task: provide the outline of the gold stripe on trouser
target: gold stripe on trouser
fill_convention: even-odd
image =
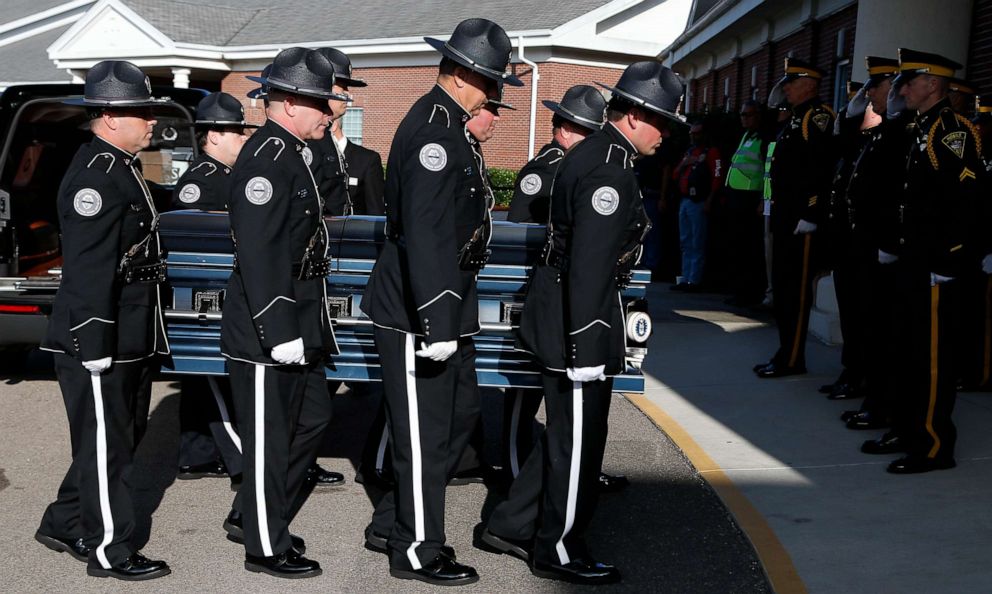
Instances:
[[[799,300],[798,316],[793,344],[789,361],[789,367],[795,367],[801,343],[803,319],[804,319],[805,302],[807,298],[807,290],[809,270],[809,264],[812,234],[806,233],[804,237],[803,257],[802,261],[801,284]]]
[[[985,306],[985,325],[983,355],[982,373],[980,385],[987,385],[990,379],[990,365],[992,365],[992,275],[987,280]]]
[[[933,417],[937,396],[938,374],[938,348],[939,344],[938,333],[939,285],[935,284],[931,287],[930,354],[930,377],[929,400],[925,424],[926,430],[933,439],[934,444],[928,454],[928,458],[934,458],[939,450],[940,446],[940,439],[933,428]]]

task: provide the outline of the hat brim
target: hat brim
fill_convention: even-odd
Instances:
[[[305,96],[322,99],[345,101],[350,99],[346,96],[337,94],[331,90],[301,88],[286,82],[270,77],[266,78],[253,76],[246,76],[245,78],[261,84],[270,89],[277,89],[292,94]]]
[[[153,98],[138,100],[92,100],[81,97],[62,100],[62,104],[90,107],[113,108],[123,109],[132,108],[140,108],[164,105],[169,101],[166,99]]]
[[[249,91],[246,93],[246,97],[251,99],[264,98],[268,95],[267,89],[260,87]]]
[[[516,107],[509,103],[504,102],[495,100],[489,100],[486,105],[491,106],[500,109],[517,110]]]
[[[221,121],[197,120],[193,122],[195,126],[210,127],[208,126],[229,127],[258,128],[261,126],[260,125],[252,124],[242,121]]]
[[[367,87],[368,83],[362,79],[352,78],[340,76],[336,76],[336,83],[342,86],[349,87],[354,87],[358,88],[363,87]]]
[[[596,81],[596,84],[608,90],[612,93],[630,101],[636,106],[643,108],[663,116],[677,123],[684,125],[688,125],[687,120],[685,116],[662,108],[654,105],[638,97],[614,87],[609,86]]]
[[[893,86],[901,86],[909,82],[922,74],[922,73],[914,71],[909,70],[905,71],[901,71],[893,80]]]
[[[516,76],[506,72],[500,73],[494,70],[472,63],[464,57],[453,51],[447,46],[446,42],[435,38],[423,37],[424,41],[430,45],[444,56],[467,68],[479,73],[488,78],[517,87],[521,87],[525,84]]]
[[[548,100],[542,100],[542,104],[548,109],[557,115],[577,125],[594,131],[601,130],[604,124],[603,122],[596,122],[593,120],[582,117],[568,111],[561,107],[560,103]]]

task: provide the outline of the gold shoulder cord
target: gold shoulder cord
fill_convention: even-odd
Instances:
[[[808,124],[811,118],[814,109],[809,109],[806,113],[803,118],[801,128],[804,141],[809,141]]]
[[[942,121],[939,117],[930,128],[927,138],[927,152],[932,165],[935,170],[939,170],[939,165],[934,146],[934,138],[937,130],[938,124],[942,125]],[[981,137],[973,124],[968,120],[959,114],[955,113],[955,117],[958,123],[965,127],[974,140],[976,151],[980,158],[982,151]]]

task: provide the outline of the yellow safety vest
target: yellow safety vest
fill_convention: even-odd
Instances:
[[[767,153],[764,168],[764,183],[763,198],[767,201],[772,199],[772,189],[770,172],[773,153],[776,146],[776,141],[771,141],[768,145]]]
[[[761,152],[762,144],[761,136],[745,133],[732,159],[727,178],[727,186],[735,190],[752,191],[761,190],[763,182]]]

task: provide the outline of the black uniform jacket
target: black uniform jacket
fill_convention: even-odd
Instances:
[[[552,256],[535,265],[522,314],[518,347],[535,355],[540,365],[553,370],[604,365],[607,376],[623,372],[625,363],[625,318],[616,277],[618,261],[623,254],[638,249],[648,223],[633,166],[636,150],[616,127],[608,123],[602,131],[596,132],[571,149],[562,161],[555,179],[550,208],[549,239]],[[557,259],[564,260],[565,265],[549,265]]]
[[[179,209],[198,209],[206,211],[227,211],[230,194],[231,167],[205,153],[201,153],[192,163],[190,167],[177,182],[173,194],[173,207]]]
[[[381,156],[375,151],[349,141],[345,146],[344,154],[347,166],[348,176],[348,190],[355,214],[368,215],[381,215],[385,214],[384,199],[384,173]]]
[[[824,222],[831,184],[836,164],[832,137],[834,114],[816,98],[793,108],[791,118],[779,134],[770,167],[773,202],[771,213],[773,228],[792,233],[800,219],[818,225]]]
[[[313,173],[320,194],[324,201],[324,214],[328,216],[338,216],[354,214],[348,190],[349,177],[345,161],[334,143],[329,127],[321,139],[308,141],[303,151],[303,157]]]
[[[323,204],[310,171],[303,158],[305,143],[273,120],[269,120],[244,145],[233,170],[229,203],[232,233],[235,243],[236,266],[229,279],[224,303],[221,342],[222,353],[229,358],[263,364],[275,364],[269,355],[274,346],[302,337],[307,361],[313,361],[329,352],[336,354],[337,350],[327,306],[325,277],[299,280],[299,267],[309,249],[311,259],[326,259],[327,233],[322,214]]]
[[[555,140],[541,148],[539,153],[520,170],[506,220],[513,222],[546,224],[548,220],[550,200],[555,174],[565,154],[564,148]]]
[[[97,137],[80,147],[66,172],[59,189],[57,208],[62,237],[63,273],[46,336],[42,344],[44,350],[66,353],[82,361],[111,357],[117,362],[127,362],[169,352],[164,330],[158,284],[137,282],[126,283],[119,269],[123,257],[131,250],[134,263],[140,265],[157,263],[161,255],[157,230],[158,214],[133,155]]]
[[[909,264],[943,276],[957,277],[978,264],[974,260],[978,247],[973,224],[979,214],[979,193],[985,174],[976,132],[970,122],[953,111],[945,98],[917,118],[906,164],[906,177],[902,194],[902,233],[900,240]]]
[[[400,124],[391,145],[385,186],[386,238],[380,255],[371,274],[361,306],[376,325],[424,336],[427,343],[447,341],[479,332],[476,271],[459,267],[459,251],[486,222],[486,202],[485,193],[465,127],[470,115],[439,85],[415,103]]]

